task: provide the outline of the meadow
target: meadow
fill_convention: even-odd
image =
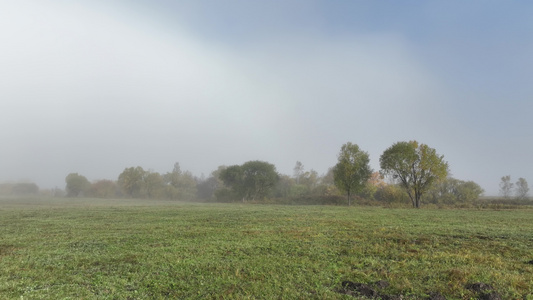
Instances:
[[[533,210],[413,209],[369,207],[256,205],[248,204],[199,204],[164,201],[132,200],[66,199],[0,199],[0,299],[366,299],[351,288],[364,285],[376,292],[374,296],[390,299],[478,299],[482,294],[471,287],[476,283],[483,283],[503,299],[533,299]]]

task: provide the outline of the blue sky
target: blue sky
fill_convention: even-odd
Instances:
[[[240,164],[248,160],[265,160],[275,164],[281,173],[290,174],[296,161],[301,161],[305,167],[323,173],[336,162],[336,156],[343,143],[352,142],[369,152],[373,169],[378,170],[380,153],[395,142],[415,139],[434,148],[448,160],[454,178],[479,182],[489,195],[497,195],[500,178],[505,175],[533,181],[532,160],[533,64],[533,5],[526,1],[289,1],[70,1],[43,1],[7,1],[0,3],[0,35],[3,41],[0,51],[0,136],[4,146],[0,150],[0,180],[33,180],[43,187],[64,186],[64,177],[71,172],[77,172],[93,180],[104,178],[116,179],[125,167],[138,166],[163,173],[171,170],[174,162],[198,175],[207,175],[220,165]]]

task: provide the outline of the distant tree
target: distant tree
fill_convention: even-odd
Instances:
[[[358,145],[348,142],[341,147],[341,150],[338,156],[338,162],[334,168],[333,171],[335,185],[342,191],[346,192],[348,199],[348,205],[351,205],[351,195],[360,191],[364,188],[368,180],[371,176],[372,170],[369,165],[369,156],[367,152],[361,151]]]
[[[320,184],[327,185],[333,185],[335,184],[334,179],[334,167],[330,167],[326,173],[321,176],[320,180]]]
[[[119,176],[118,180],[118,184],[126,196],[133,198],[137,198],[141,197],[141,193],[143,188],[144,182],[144,177],[146,173],[141,166],[137,166],[139,167],[134,167],[126,168]]]
[[[219,200],[216,192],[226,188],[223,182],[220,178],[220,174],[223,170],[227,168],[226,166],[222,165],[215,170],[211,172],[210,176],[207,180],[198,183],[197,188],[197,192],[199,199],[215,201],[215,200]]]
[[[304,185],[306,188],[308,193],[312,192],[313,189],[317,186],[319,181],[319,177],[318,172],[312,169],[310,171],[304,172],[300,178],[300,184]]]
[[[39,193],[39,188],[37,184],[28,182],[23,182],[25,183],[17,183],[13,185],[13,191],[12,189],[13,194],[18,195],[35,195]]]
[[[197,197],[202,200],[213,200],[213,198],[215,194],[216,189],[219,187],[219,183],[216,177],[212,176],[209,177],[198,181],[197,184]]]
[[[240,166],[236,165],[228,167],[220,173],[220,178],[228,188],[229,186],[235,194],[242,198],[243,203],[247,200],[256,200],[266,197],[272,190],[278,181],[279,180],[279,176],[274,165],[261,161],[249,161]]]
[[[117,188],[117,186],[115,182],[111,180],[103,179],[104,180],[99,180],[92,183],[91,186],[91,195],[98,198],[112,198],[116,196]]]
[[[475,200],[479,199],[479,197],[483,195],[484,191],[479,184],[478,184],[473,181],[459,181],[459,186],[457,187],[456,194],[456,198],[458,202],[465,202],[463,203],[471,202]]]
[[[166,186],[166,197],[171,199],[188,200],[195,199],[197,195],[197,188],[198,180],[193,176],[191,172],[187,171],[183,172],[181,169],[180,165],[177,161],[174,165],[172,172],[167,173],[163,175],[164,183]]]
[[[4,183],[0,184],[0,195],[35,195],[39,194],[39,188],[36,183],[26,182],[21,182],[19,183]]]
[[[143,181],[144,193],[147,198],[150,199],[161,197],[163,193],[164,185],[163,177],[157,172],[145,172],[144,176],[143,177]]]
[[[173,170],[172,172],[165,174],[165,181],[168,185],[169,184],[177,189],[179,186],[180,176],[181,178],[182,173],[181,168],[178,162],[177,161],[174,165]]]
[[[179,178],[178,191],[178,199],[183,200],[192,200],[196,198],[197,192],[197,180],[190,171],[184,171]]]
[[[504,175],[501,179],[500,186],[500,193],[503,197],[503,198],[507,199],[511,196],[514,184],[511,181],[511,176],[509,175],[505,176]]]
[[[296,180],[296,184],[300,184],[300,179],[301,177],[304,173],[304,168],[303,164],[299,161],[297,161],[294,168],[293,167],[294,175],[294,179]]]
[[[429,202],[437,204],[438,203],[446,204],[465,203],[469,203],[479,198],[483,194],[484,190],[476,183],[472,181],[463,181],[448,176],[447,178],[436,183],[427,192]]]
[[[274,197],[283,198],[290,197],[292,188],[295,186],[295,182],[296,182],[294,178],[288,175],[280,175],[278,182],[275,187]]]
[[[334,177],[334,167],[330,167],[327,172],[319,177],[317,185],[313,190],[313,194],[319,196],[338,196],[345,192],[344,191],[340,191],[335,184]]]
[[[224,187],[217,192],[217,199],[224,198],[225,202],[229,200],[232,196],[236,197],[241,198],[243,202],[246,200],[246,191],[244,183],[244,176],[243,171],[241,166],[237,165],[226,167],[222,170],[218,176],[220,180],[224,183]]]
[[[412,202],[412,206],[419,209],[422,195],[436,182],[445,178],[448,173],[448,165],[443,156],[436,153],[436,150],[424,144],[420,144],[414,140],[409,142],[397,142],[383,152],[380,158],[380,163],[382,175],[391,177],[393,180],[397,181],[403,186]]]
[[[90,182],[87,179],[87,178],[77,173],[70,173],[65,177],[66,187],[67,197],[77,197],[84,194],[88,192],[91,186]]]
[[[529,189],[527,181],[523,178],[519,178],[517,182],[516,183],[517,191],[516,189],[516,194],[517,198],[523,200],[528,198]]]

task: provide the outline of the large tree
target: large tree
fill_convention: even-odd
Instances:
[[[65,177],[67,196],[70,197],[77,197],[84,194],[88,192],[91,186],[90,182],[87,179],[87,178],[77,173],[70,173]]]
[[[118,184],[123,191],[126,195],[132,198],[140,197],[141,193],[144,183],[144,178],[146,174],[142,167],[138,166],[139,167],[134,167],[126,168],[119,176],[118,180]]]
[[[369,165],[369,156],[367,152],[361,151],[358,145],[348,142],[341,147],[341,150],[338,156],[338,162],[333,169],[334,181],[339,190],[346,192],[348,199],[348,205],[351,205],[351,195],[363,189],[368,180],[371,176],[372,170]]]
[[[243,202],[247,200],[254,200],[263,198],[269,194],[279,179],[279,176],[274,165],[261,161],[249,161],[240,166],[236,165],[228,167],[219,173],[220,178],[228,188],[229,186],[237,196],[241,197]]]
[[[447,177],[448,173],[448,163],[444,160],[444,156],[436,154],[436,150],[424,144],[420,144],[416,141],[411,141],[407,142],[397,142],[383,152],[380,158],[380,163],[382,175],[388,176],[399,183],[405,189],[411,200],[413,207],[419,208],[422,195],[436,182]]]

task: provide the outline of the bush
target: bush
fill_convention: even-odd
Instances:
[[[346,205],[348,204],[346,196],[332,195],[308,195],[306,196],[295,197],[279,198],[275,198],[267,200],[264,202],[271,204],[299,205]]]
[[[406,192],[400,187],[396,185],[384,185],[386,186],[379,187],[376,191],[374,195],[374,199],[378,201],[390,204],[395,203],[409,203],[411,202]]]

